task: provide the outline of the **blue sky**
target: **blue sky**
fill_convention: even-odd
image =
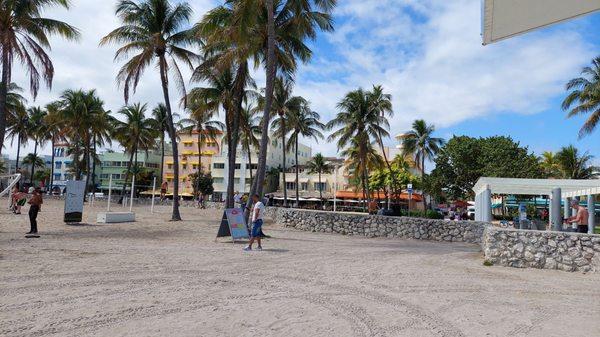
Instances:
[[[437,126],[439,135],[447,138],[455,134],[476,136],[509,135],[535,151],[556,150],[564,145],[573,144],[600,157],[599,130],[581,141],[576,138],[582,119],[566,119],[559,106],[564,96],[564,84],[600,53],[600,14],[592,15],[485,47],[481,45],[480,28],[480,0],[341,0],[334,14],[336,32],[327,34],[323,33],[311,44],[314,54],[311,62],[300,67],[296,81],[296,92],[312,102],[313,109],[321,113],[325,122],[335,115],[337,102],[350,90],[380,84],[393,96],[395,115],[391,122],[390,134],[394,135],[408,129],[413,119],[422,118]],[[52,54],[56,70],[53,91],[43,90],[34,104],[41,105],[57,98],[63,90],[70,88],[96,88],[110,110],[118,110],[123,103],[122,92],[116,88],[114,77],[120,66],[112,61],[116,47],[98,48],[98,40],[119,24],[113,16],[115,1],[77,0],[71,11],[51,10],[48,15],[71,23],[82,29],[83,39],[77,44],[54,39]],[[148,102],[152,106],[162,98],[157,74],[149,72],[144,76],[132,101]],[[204,12],[221,2],[214,0],[192,0],[191,4],[195,11],[194,21],[198,21]],[[329,155],[337,154],[336,145],[322,140],[319,144],[309,142],[315,149]],[[13,79],[25,86],[24,74],[17,68]],[[259,68],[255,73],[258,84],[264,84],[264,72]],[[14,154],[17,150],[9,147],[8,154]],[[391,139],[387,143],[395,146],[395,140]]]

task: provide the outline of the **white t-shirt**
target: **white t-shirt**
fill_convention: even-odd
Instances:
[[[261,221],[263,218],[265,208],[264,204],[260,201],[256,202],[258,203],[255,203],[252,213],[252,222],[253,222],[260,219]]]
[[[241,196],[239,194],[235,194],[234,197],[234,202],[237,203],[241,203]]]

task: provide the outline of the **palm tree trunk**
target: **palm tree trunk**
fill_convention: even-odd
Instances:
[[[201,145],[201,135],[199,130],[197,139],[198,143],[198,167],[197,171],[196,188],[197,195],[199,198],[200,194],[200,189],[199,191],[200,185],[200,177],[202,170],[202,162],[201,158],[202,154]],[[200,129],[199,127],[198,130]]]
[[[174,179],[173,196],[172,221],[181,221],[181,216],[179,210],[179,161],[177,143],[177,139],[169,97],[168,87],[167,64],[165,57],[162,54],[159,59],[159,65],[163,92],[167,113],[167,122],[169,134],[172,143],[172,147],[174,163]]]
[[[84,153],[86,160],[86,176],[84,194],[84,201],[87,200],[87,196],[89,189],[89,185],[91,173],[91,146],[89,137],[87,137],[85,145]]]
[[[160,140],[161,138],[161,154],[160,171],[160,186],[162,186],[164,171],[164,159],[165,155],[164,142],[164,130],[162,130]]]
[[[391,165],[388,160],[383,143],[382,138],[381,132],[379,132],[379,139],[378,139],[384,160],[389,171],[392,179],[392,184],[391,189],[395,191],[396,182],[396,178],[392,171],[392,169]],[[387,191],[386,193],[386,200],[387,198]]]
[[[422,156],[421,161],[421,178],[422,182],[425,176],[425,158],[426,157]],[[424,191],[422,189],[422,194],[424,209],[425,211],[427,208],[427,202],[426,200]]]
[[[96,137],[94,134],[93,139],[93,152],[91,156],[92,166],[92,192],[95,193],[96,191],[96,160],[97,150],[96,141]]]
[[[267,51],[266,74],[265,102],[264,113],[262,123],[262,134],[258,162],[257,175],[252,186],[251,195],[255,194],[262,195],[264,187],[262,183],[265,179],[266,169],[267,150],[269,139],[268,135],[273,96],[274,85],[274,81],[276,73],[275,58],[275,35],[274,12],[273,0],[266,0],[267,20]],[[247,210],[252,203],[251,198],[248,197]],[[250,213],[246,212],[246,219]]]
[[[284,116],[281,116],[282,138],[282,158],[283,180],[283,190],[284,196],[283,207],[287,207],[287,194],[286,173],[286,150],[285,133],[286,135],[285,121]]]
[[[33,179],[35,171],[35,167],[37,163],[36,164],[37,154],[38,142],[39,141],[35,140],[34,151],[34,159],[32,164],[30,180],[30,184],[33,185]]]
[[[55,166],[54,168],[55,162],[55,138],[53,137],[51,141],[52,143],[52,147],[51,166],[51,172],[49,188],[49,192],[52,193],[53,186],[54,182],[54,176]]]
[[[19,161],[20,153],[21,143],[21,139],[20,134],[16,137],[18,137],[18,141],[17,154],[16,161],[15,170],[19,169]]]
[[[125,174],[125,178],[124,182],[122,186],[121,197],[122,203],[124,203],[124,199],[126,191],[127,184],[132,165],[134,158],[134,153],[138,151],[134,148],[133,148],[130,155],[130,160],[129,158],[127,169]]]
[[[250,144],[249,141],[247,145],[248,161],[250,177],[250,185],[252,185],[253,181],[253,180],[252,161]]]
[[[322,190],[321,173],[321,171],[319,171],[318,176],[319,186],[319,190],[320,194],[321,204],[323,203]],[[335,196],[334,197],[335,199]]]
[[[297,135],[295,141],[295,166],[296,186],[296,207],[299,207],[299,173],[298,154],[298,141],[299,135]]]
[[[237,148],[239,141],[239,133],[240,119],[245,90],[245,86],[248,74],[248,67],[247,62],[241,62],[238,66],[235,77],[233,93],[234,99],[233,110],[230,112],[234,115],[230,117],[231,127],[231,134],[229,138],[230,142],[228,144],[229,149],[228,154],[228,164],[230,168],[228,174],[227,195],[226,200],[228,208],[234,207],[235,169],[237,152]],[[247,198],[250,200],[253,198]]]
[[[4,142],[6,127],[7,108],[7,104],[8,86],[10,85],[11,77],[11,64],[8,51],[4,51],[2,54],[2,79],[0,85],[0,155],[2,152]]]

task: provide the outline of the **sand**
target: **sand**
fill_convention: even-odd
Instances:
[[[46,201],[40,216],[40,239],[26,239],[23,234],[29,229],[27,215],[14,216],[4,209],[6,199],[0,199],[0,336],[380,336],[600,336],[600,273],[588,274],[483,266],[480,249],[475,245],[392,239],[372,239],[295,231],[279,227],[267,220],[264,231],[274,237],[264,243],[265,251],[242,252],[243,244],[233,244],[226,239],[214,240],[221,214],[213,210],[182,209],[183,222],[169,222],[169,207],[157,207],[157,214],[151,215],[148,207],[136,209],[139,222],[124,224],[69,226],[62,223],[62,201]],[[85,218],[99,210],[87,208]]]

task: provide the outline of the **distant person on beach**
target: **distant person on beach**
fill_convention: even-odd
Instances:
[[[248,246],[243,249],[245,251],[251,251],[254,241],[257,241],[258,245],[257,249],[262,251],[261,238],[261,230],[263,223],[263,218],[265,209],[265,205],[261,202],[258,194],[255,194],[252,198],[254,205],[252,212],[252,224],[251,237]]]
[[[13,204],[14,206],[13,213],[17,214],[21,214],[21,208],[26,204],[27,200],[27,194],[23,192],[20,191],[18,187],[16,187],[13,192]]]
[[[234,195],[234,207],[241,207],[242,200],[241,199],[241,195],[236,191]]]
[[[369,213],[370,214],[374,215],[378,213],[377,212],[379,208],[378,204],[376,200],[371,200],[368,205],[368,209]]]
[[[571,207],[577,211],[576,215],[568,218],[566,223],[572,224],[577,226],[577,232],[582,233],[588,233],[588,220],[589,214],[588,210],[584,207],[580,206],[578,200],[571,200]]]
[[[160,196],[160,200],[163,201],[165,199],[167,191],[168,191],[168,184],[165,180],[161,185]]]
[[[29,211],[30,227],[30,231],[26,234],[37,234],[38,231],[37,226],[37,217],[43,203],[43,200],[41,191],[42,190],[38,187],[34,189],[32,197],[29,201],[30,207]]]

